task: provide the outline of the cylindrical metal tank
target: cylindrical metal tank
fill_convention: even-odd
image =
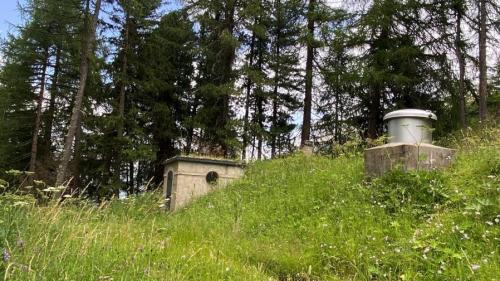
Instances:
[[[385,115],[383,119],[387,123],[388,131],[389,143],[407,143],[411,144],[432,143],[432,120],[437,120],[437,116],[428,110],[412,109],[404,109],[391,112]]]

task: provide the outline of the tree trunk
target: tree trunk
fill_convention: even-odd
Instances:
[[[263,146],[263,137],[264,133],[263,120],[263,103],[262,92],[260,89],[259,92],[256,98],[257,121],[258,127],[259,127],[259,131],[257,135],[257,156],[258,160],[262,160]]]
[[[271,150],[271,158],[274,158],[276,155],[277,137],[278,139],[279,135],[277,131],[277,125],[278,105],[278,100],[277,96],[278,92],[278,87],[276,83],[274,89],[274,94],[272,104],[273,109],[272,112],[272,129]]]
[[[371,91],[370,96],[368,111],[367,137],[371,139],[376,139],[379,135],[379,129],[381,122],[380,118],[381,116],[381,100],[380,91],[378,87],[374,87]]]
[[[246,150],[248,145],[249,139],[249,120],[250,102],[250,98],[252,82],[250,78],[251,77],[247,77],[246,86],[245,84],[246,90],[245,103],[244,124],[243,141],[242,160],[246,160]],[[255,48],[255,32],[252,32],[252,37],[250,46],[249,63],[249,69],[253,68],[253,64]]]
[[[134,189],[134,163],[135,162],[131,161],[129,163],[129,179],[128,190],[128,194],[132,194]]]
[[[186,142],[185,152],[186,154],[190,154],[192,150],[192,147],[194,135],[194,125],[191,120],[194,120],[197,113],[197,109],[199,105],[198,97],[196,96],[195,96],[192,103],[190,111],[190,117],[191,123],[187,129],[187,133]]]
[[[33,132],[31,150],[31,155],[29,165],[29,172],[35,173],[35,171],[37,158],[38,146],[39,133],[41,128],[42,112],[43,103],[44,99],[46,74],[47,67],[49,60],[49,47],[46,47],[44,53],[42,71],[41,77],[40,90],[37,102],[36,114],[35,127]]]
[[[258,123],[259,131],[257,135],[257,139],[258,149],[257,153],[258,157],[258,161],[262,159],[263,151],[263,140],[265,131],[264,126],[265,117],[264,114],[264,104],[265,102],[264,97],[264,93],[260,84],[257,89],[256,98],[257,122]],[[263,44],[262,39],[259,39],[258,58],[258,70],[263,72]]]
[[[67,133],[60,163],[57,175],[56,186],[60,186],[64,183],[66,176],[66,172],[71,157],[74,138],[79,126],[79,118],[81,111],[86,84],[89,70],[90,54],[92,51],[96,37],[96,31],[98,18],[101,4],[101,0],[96,0],[94,13],[90,25],[87,19],[86,22],[86,33],[82,41],[82,50],[79,70],[80,74],[79,83],[79,87],[75,98],[75,102],[73,106],[71,117]],[[89,2],[87,2],[87,13],[88,15]]]
[[[115,154],[115,158],[113,170],[114,170],[113,178],[115,183],[120,182],[121,161],[122,139],[124,130],[125,112],[125,95],[127,80],[128,55],[129,43],[129,25],[130,19],[127,13],[125,23],[123,50],[122,67],[121,71],[119,95],[118,100],[118,112],[117,135],[118,145]]]
[[[315,8],[316,0],[309,0],[307,29],[308,30],[306,62],[305,87],[304,107],[303,116],[303,120],[301,138],[301,146],[304,146],[306,142],[310,140],[311,128],[312,100],[313,72],[313,66],[314,48],[313,44],[314,38],[314,29],[315,25],[314,18],[314,12]]]
[[[251,159],[254,159],[255,157],[255,150],[256,146],[255,143],[256,139],[255,134],[252,138],[251,145],[252,146],[251,153]]]
[[[486,7],[487,3],[487,0],[479,0],[479,117],[481,121],[486,121],[487,115],[487,67],[486,54],[487,27],[486,23],[487,13]]]
[[[77,130],[75,134],[74,143],[74,155],[71,165],[72,163],[72,169],[71,174],[73,175],[73,179],[71,182],[71,190],[70,190],[65,193],[69,194],[72,194],[79,189],[80,183],[80,177],[79,166],[81,158],[81,152],[80,147],[82,134],[81,121],[82,116],[80,115],[79,117]]]
[[[156,154],[156,160],[154,164],[155,165],[154,170],[154,182],[156,186],[160,185],[162,183],[164,174],[164,166],[165,168],[164,161],[176,155],[175,148],[172,139],[167,138],[162,140],[161,136],[155,136],[156,141],[158,144],[158,150]]]
[[[278,105],[279,86],[280,70],[280,51],[281,26],[278,25],[276,32],[276,36],[275,41],[276,39],[275,58],[275,64],[276,62],[274,73],[275,71],[274,84],[273,94],[272,127],[271,151],[271,158],[275,158],[276,154],[277,139],[279,135],[277,131]],[[278,0],[276,4],[280,6],[280,1]]]
[[[56,58],[51,89],[50,94],[49,108],[48,109],[46,115],[47,116],[45,129],[44,134],[45,150],[48,156],[49,155],[52,142],[52,130],[54,118],[55,110],[55,100],[59,93],[59,79],[61,64],[60,66],[61,54],[61,50],[58,46],[56,53]]]
[[[340,95],[338,89],[336,89],[335,92],[335,119],[334,136],[334,140],[338,143],[340,143],[340,138],[341,134],[340,123],[339,113],[340,107]]]
[[[459,67],[459,87],[458,91],[459,97],[459,112],[460,124],[461,128],[466,128],[467,124],[466,117],[465,90],[465,60],[462,47],[463,42],[462,39],[462,32],[461,28],[462,16],[463,16],[462,12],[459,7],[456,12],[456,26],[455,49],[455,53],[458,61]]]

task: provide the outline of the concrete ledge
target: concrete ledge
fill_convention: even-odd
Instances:
[[[388,171],[395,169],[410,170],[434,170],[449,167],[453,161],[455,156],[455,150],[428,144],[389,143],[385,145],[379,146],[365,150],[364,156],[365,166],[365,175],[368,177],[376,177],[381,175]]]

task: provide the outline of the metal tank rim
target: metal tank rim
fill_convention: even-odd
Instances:
[[[383,118],[384,121],[396,118],[423,118],[428,119],[437,120],[437,116],[429,110],[413,109],[401,109],[403,110],[399,110],[393,111],[385,115]]]

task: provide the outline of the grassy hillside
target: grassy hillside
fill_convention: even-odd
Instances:
[[[393,173],[370,183],[364,182],[362,156],[358,154],[336,158],[293,156],[288,158],[256,163],[249,168],[244,179],[226,189],[215,192],[175,214],[169,214],[159,208],[161,194],[147,194],[124,201],[116,200],[97,207],[85,202],[69,201],[62,207],[33,207],[26,198],[3,196],[0,200],[0,251],[4,250],[4,262],[0,261],[0,279],[9,280],[313,280],[500,280],[500,133],[496,128],[480,136],[465,136],[457,145],[460,150],[455,166],[445,172]]]

